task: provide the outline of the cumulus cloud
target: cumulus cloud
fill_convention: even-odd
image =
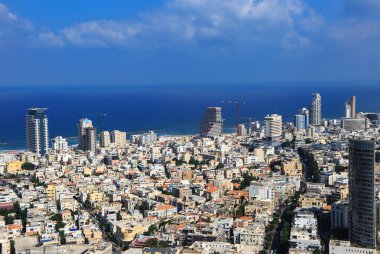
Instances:
[[[66,45],[98,47],[109,47],[113,46],[130,47],[145,47],[150,48],[179,46],[184,47],[201,44],[207,42],[220,42],[236,44],[237,46],[259,44],[283,46],[289,49],[290,41],[297,42],[305,47],[308,34],[317,31],[323,24],[323,18],[301,0],[232,0],[228,1],[222,0],[169,0],[161,9],[141,14],[138,19],[121,21],[111,20],[96,20],[72,25],[56,31],[36,34],[34,40],[46,45],[62,47]]]
[[[14,44],[20,41],[19,39],[32,32],[33,28],[32,24],[28,21],[19,18],[16,14],[12,13],[6,5],[0,3],[0,45],[9,44]]]

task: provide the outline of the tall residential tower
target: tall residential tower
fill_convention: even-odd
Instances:
[[[93,127],[92,122],[92,121],[86,118],[84,118],[80,120],[77,126],[78,128],[78,149],[82,150],[86,150],[85,147],[85,129],[91,127]]]
[[[48,153],[49,145],[48,122],[48,119],[45,113],[46,109],[44,108],[30,108],[27,112],[25,119],[26,137],[26,144],[27,150],[37,153],[38,156],[44,155]]]
[[[312,100],[310,108],[310,123],[315,126],[320,126],[322,122],[321,111],[321,104],[322,106],[321,95],[318,93],[316,93],[312,95]]]
[[[349,237],[351,244],[367,248],[376,248],[376,216],[375,193],[375,140],[352,139],[349,144],[349,227]]]

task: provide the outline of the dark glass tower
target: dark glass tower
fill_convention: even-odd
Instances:
[[[376,227],[375,192],[374,171],[375,173],[375,140],[370,140],[355,139],[350,140],[349,153],[349,206],[350,210],[349,223],[349,234],[350,242],[354,245],[367,248],[376,248]]]

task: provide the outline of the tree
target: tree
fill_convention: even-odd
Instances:
[[[158,242],[159,242],[157,238],[151,238],[146,241],[146,246],[151,248],[158,247]]]
[[[26,162],[22,164],[21,168],[24,170],[33,170],[35,169],[35,165],[34,164],[29,162]]]
[[[189,164],[192,164],[196,166],[196,167],[201,163],[197,160],[194,160],[196,159],[192,156],[189,161]]]
[[[65,245],[66,244],[66,240],[65,235],[63,230],[62,229],[59,233],[59,236],[61,245]]]
[[[224,168],[224,164],[223,163],[219,163],[216,168],[216,169],[220,169]]]
[[[148,231],[144,232],[145,237],[146,236],[150,236],[154,235],[154,233],[158,231],[158,229],[156,225],[150,225],[148,229]]]
[[[166,241],[160,241],[159,243],[159,247],[163,248],[167,248],[169,245],[170,244]]]
[[[16,253],[15,248],[15,244],[14,240],[10,240],[10,252],[11,254],[15,254]]]
[[[151,209],[150,208],[149,204],[145,199],[139,207],[139,209],[140,213],[144,214],[144,211]]]
[[[283,148],[292,147],[292,142],[288,140],[284,142],[281,144],[282,149]]]

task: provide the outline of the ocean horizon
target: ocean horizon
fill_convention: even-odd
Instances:
[[[289,122],[301,107],[309,107],[311,100],[312,93],[319,92],[322,97],[322,118],[333,119],[342,117],[344,113],[344,103],[354,94],[357,98],[357,112],[380,112],[380,81],[352,81],[350,82],[293,82],[256,84],[228,85],[139,85],[113,86],[4,86],[0,95],[0,151],[25,149],[25,139],[24,120],[27,108],[36,107],[48,108],[47,113],[49,121],[49,135],[51,140],[58,135],[68,138],[69,144],[75,144],[77,133],[76,123],[83,117],[91,119],[99,132],[105,130],[118,130],[125,131],[129,134],[135,134],[153,130],[160,135],[193,135],[198,133],[199,122],[208,106],[222,106],[222,114],[225,121],[225,133],[233,132],[236,124],[236,108],[234,104],[225,102],[240,100],[241,104],[240,111],[241,123],[248,123],[249,119],[262,121],[265,115],[274,113],[281,114],[285,121]]]

